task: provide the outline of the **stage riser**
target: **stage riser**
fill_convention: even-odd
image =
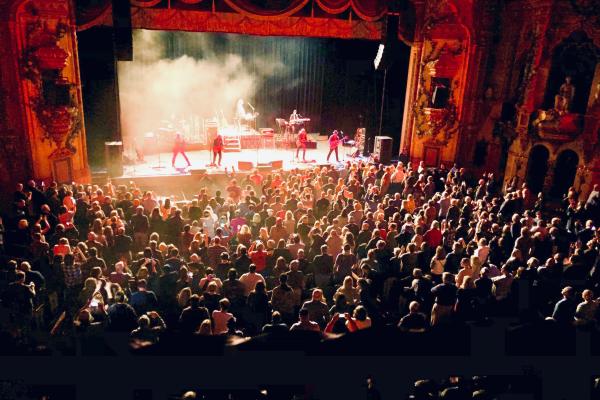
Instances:
[[[193,196],[198,194],[201,188],[206,187],[213,190],[222,190],[222,188],[227,186],[231,178],[224,172],[212,172],[207,175],[194,175],[188,174],[164,176],[126,177],[112,178],[112,183],[117,186],[120,185],[125,185],[129,187],[130,182],[134,181],[137,186],[147,190],[151,190],[160,195],[165,195],[174,194],[178,198],[182,198],[182,193],[185,193],[186,198],[189,199]],[[245,173],[237,171],[236,176],[240,177]]]

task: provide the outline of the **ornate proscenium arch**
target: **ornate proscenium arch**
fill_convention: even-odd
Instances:
[[[386,0],[303,0],[260,2],[244,0],[132,0],[132,24],[134,28],[165,30],[221,32],[261,35],[303,36],[366,39],[378,40],[381,36],[381,19],[388,11]],[[111,0],[89,0],[85,3],[78,3],[77,12],[77,24],[80,31],[96,25],[111,25]]]

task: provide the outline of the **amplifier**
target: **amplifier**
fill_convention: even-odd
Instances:
[[[105,142],[105,161],[107,169],[108,174],[112,177],[123,176],[123,147],[122,142],[114,142]]]

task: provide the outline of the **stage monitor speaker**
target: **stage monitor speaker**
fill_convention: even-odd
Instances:
[[[189,170],[191,175],[202,175],[206,174],[207,170],[204,168],[192,168]]]
[[[391,162],[392,150],[393,139],[391,137],[383,136],[376,136],[375,138],[374,151],[373,155],[376,160],[383,164],[388,164]]]
[[[283,169],[283,161],[281,160],[271,161],[271,167],[276,170]]]
[[[122,142],[105,142],[105,161],[107,169],[108,175],[112,177],[117,177],[123,175],[123,147]]]
[[[254,168],[254,164],[252,162],[248,161],[238,161],[238,170],[241,171],[250,171]]]
[[[130,0],[112,0],[112,13],[114,33],[115,53],[118,61],[133,61],[133,42],[132,33],[131,10]]]

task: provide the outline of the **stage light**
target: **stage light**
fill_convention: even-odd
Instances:
[[[379,44],[378,51],[374,60],[374,66],[376,70],[377,70],[382,59],[385,47],[385,45],[383,44]]]
[[[396,14],[387,14],[382,26],[381,41],[378,50],[377,55],[374,60],[375,70],[384,70],[391,66],[398,58],[398,44],[399,46],[398,32],[399,16]]]

